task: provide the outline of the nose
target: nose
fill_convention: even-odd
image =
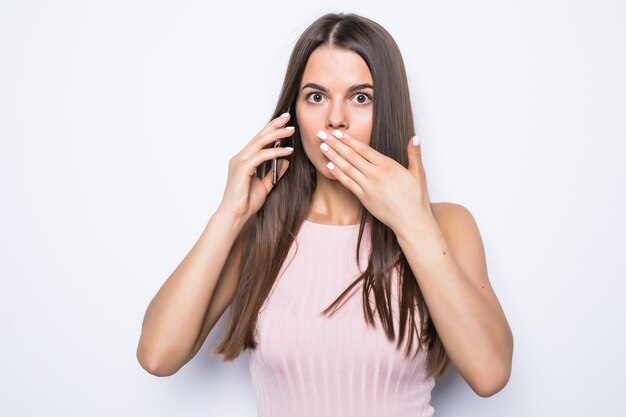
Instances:
[[[331,105],[327,118],[326,127],[328,129],[332,129],[332,130],[341,128],[348,129],[348,116],[341,102],[336,102]]]

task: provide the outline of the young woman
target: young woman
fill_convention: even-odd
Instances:
[[[415,133],[406,75],[401,54],[391,35],[377,23],[354,14],[325,14],[305,30],[295,45],[278,102],[270,122],[229,162],[229,172],[223,199],[197,243],[164,284],[147,309],[137,354],[141,365],[153,375],[171,375],[194,357],[227,307],[232,309],[226,336],[214,351],[233,361],[244,349],[250,349],[250,371],[261,416],[430,416],[435,412],[430,404],[431,389],[450,361],[477,394],[486,398],[504,388],[510,376],[513,345],[512,333],[488,278],[482,241],[472,214],[460,204],[429,202],[419,138]]]

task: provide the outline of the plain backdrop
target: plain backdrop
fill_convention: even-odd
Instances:
[[[222,198],[229,160],[268,122],[275,105],[290,52],[302,30],[325,12],[355,12],[378,22],[392,34],[402,51],[408,74],[417,130],[421,136],[431,201],[450,201],[466,206],[476,219],[484,241],[490,278],[514,333],[513,372],[507,387],[489,399],[477,396],[453,368],[435,385],[432,402],[436,416],[624,416],[626,255],[626,163],[626,3],[619,1],[495,1],[458,1],[232,2],[168,1],[1,1],[0,15],[0,416],[256,416],[256,406],[248,369],[248,352],[228,364],[209,354],[224,334],[228,309],[196,357],[172,377],[158,378],[143,370],[135,357],[143,316],[150,300],[195,242]]]

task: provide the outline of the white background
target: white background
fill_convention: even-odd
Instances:
[[[197,356],[174,376],[160,379],[145,372],[134,357],[147,304],[196,240],[222,198],[228,162],[270,119],[294,41],[309,24],[326,12],[354,12],[379,22],[394,36],[405,58],[418,132],[421,136],[431,200],[463,203],[475,217],[484,240],[490,278],[513,330],[515,343],[512,376],[507,386],[493,397],[479,398],[454,369],[439,380],[432,394],[436,416],[617,416],[624,411],[626,248],[625,156],[626,124],[626,4],[616,1],[478,1],[362,2],[263,3],[175,1],[1,1],[0,6],[0,416],[255,416],[256,406],[248,372],[248,352],[229,364],[208,355],[225,331],[225,314]]]

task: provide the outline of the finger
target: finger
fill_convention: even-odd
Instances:
[[[359,145],[354,145],[357,142],[366,148],[370,148],[362,142],[355,139],[342,132],[342,139],[337,139],[336,136],[328,134],[326,130],[320,130],[318,136],[322,142],[327,144],[331,149],[326,153],[329,159],[345,173],[349,175],[363,187],[362,180],[373,175],[377,168],[376,166],[366,159],[355,149]],[[350,147],[347,143],[351,143],[355,148]],[[326,139],[322,138],[326,135]],[[340,131],[335,130],[335,133]],[[347,142],[342,142],[347,139]]]
[[[362,200],[364,193],[363,188],[356,182],[330,160],[327,165],[327,168],[334,176],[339,181],[358,198]]]
[[[275,146],[275,142],[280,140],[280,139],[288,137],[294,134],[295,130],[294,126],[287,126],[289,127],[279,128],[268,132],[263,135],[256,137],[244,147],[240,153],[246,159],[259,152],[259,150],[268,147],[268,145]]]
[[[334,166],[339,168],[343,174],[349,177],[350,179],[358,184],[360,188],[364,189],[367,187],[365,186],[367,179],[365,174],[355,167],[348,161],[342,158],[342,156],[336,153],[326,142],[320,143],[320,148],[326,157],[332,162]]]
[[[289,121],[291,116],[289,112],[285,112],[269,121],[264,128],[259,131],[255,137],[263,135],[266,133],[276,129],[282,127]]]
[[[421,145],[420,136],[417,134],[410,139],[407,149],[408,153],[409,166],[409,170],[423,176],[425,175],[423,163],[422,158],[422,149]]]
[[[256,171],[257,167],[261,165],[263,162],[271,160],[275,158],[285,157],[289,155],[293,152],[293,148],[287,147],[278,147],[276,148],[269,148],[261,150],[254,154],[248,159],[244,160],[243,165],[245,172],[249,175],[253,175]]]
[[[351,149],[371,164],[375,165],[379,165],[385,161],[387,157],[374,149],[367,144],[357,139],[348,133],[346,132],[335,129],[330,136],[332,145],[337,144],[336,151],[341,154],[341,149]]]

